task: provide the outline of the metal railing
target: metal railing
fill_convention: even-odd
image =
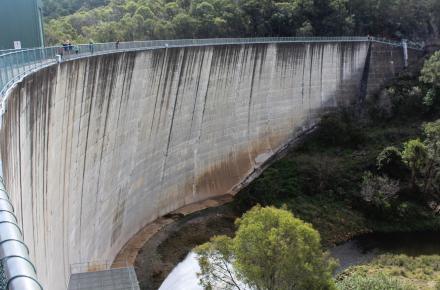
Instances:
[[[70,275],[75,274],[87,272],[95,272],[104,271],[112,269],[119,269],[126,268],[130,267],[130,264],[126,261],[122,261],[115,263],[113,261],[107,260],[104,260],[100,261],[94,261],[79,263],[74,263],[70,265]]]
[[[101,43],[51,47],[30,49],[0,51],[0,97],[4,97],[9,89],[24,76],[36,70],[60,61],[88,56],[98,54],[112,53],[116,51],[141,50],[169,47],[178,47],[199,46],[241,44],[274,43],[328,42],[359,42],[374,41],[396,46],[402,46],[401,42],[392,41],[388,40],[370,37],[267,37],[265,38],[229,38],[207,39],[156,40],[148,41],[144,41]],[[414,49],[421,49],[421,45],[415,45],[409,42],[408,47]]]
[[[375,37],[371,39],[373,40],[372,41],[389,45],[401,47],[403,42],[406,42],[408,48],[418,50],[423,50],[425,45],[424,43],[415,42],[407,40],[397,41],[391,40],[384,38]]]
[[[0,55],[6,54],[12,52],[16,52],[26,50],[28,49],[6,49],[4,50],[0,50]]]

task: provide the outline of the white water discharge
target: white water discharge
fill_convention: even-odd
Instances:
[[[196,253],[191,252],[183,261],[176,266],[170,274],[165,280],[159,289],[160,290],[177,290],[175,289],[184,290],[203,290],[203,287],[198,284],[198,279],[196,273],[200,271],[200,268],[198,262]]]
[[[182,262],[177,265],[164,281],[159,290],[203,290],[204,288],[199,285],[199,280],[197,277],[197,273],[201,271],[198,262],[196,253],[191,252]],[[253,290],[242,284],[242,283],[238,282],[241,290]],[[213,289],[216,290],[222,290],[226,288],[224,287],[218,286]],[[236,277],[233,279],[237,281]]]

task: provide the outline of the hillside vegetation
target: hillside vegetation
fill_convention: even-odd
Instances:
[[[66,40],[82,43],[92,41],[97,42],[184,38],[239,37],[266,36],[309,36],[374,35],[395,38],[405,37],[416,40],[438,37],[440,24],[440,1],[433,0],[271,0],[123,0],[44,0],[46,19],[45,31],[48,44],[57,44]]]
[[[236,203],[244,208],[257,204],[279,206],[286,205],[295,215],[312,224],[321,234],[325,244],[339,243],[364,232],[428,231],[440,229],[440,121],[435,121],[439,118],[440,98],[440,51],[425,63],[422,74],[406,72],[396,81],[370,100],[365,108],[365,119],[360,119],[356,110],[344,109],[323,118],[318,129],[299,146],[275,163],[238,195]]]
[[[395,290],[436,290],[440,289],[440,256],[436,255],[412,257],[405,255],[384,254],[376,258],[370,264],[352,267],[340,274],[337,278],[338,289],[343,290],[371,289],[386,290],[392,289]]]

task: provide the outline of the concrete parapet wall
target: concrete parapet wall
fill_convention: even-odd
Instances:
[[[113,259],[124,244],[140,229],[157,218],[183,206],[212,197],[236,192],[247,176],[262,165],[281,148],[300,133],[314,124],[323,110],[355,102],[361,92],[370,43],[366,42],[327,43],[257,44],[162,49],[104,55],[71,61],[46,68],[27,77],[10,92],[6,113],[2,116],[1,151],[6,182],[41,282],[49,290],[66,289],[71,264]],[[388,57],[376,57],[373,46],[370,80],[380,81],[390,76]],[[404,56],[397,51],[392,56],[397,61]]]

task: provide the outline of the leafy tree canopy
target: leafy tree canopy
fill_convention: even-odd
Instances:
[[[440,51],[438,51],[432,55],[425,63],[421,72],[420,80],[425,83],[434,87],[439,88],[440,86]]]
[[[334,289],[334,284],[332,278],[332,273],[335,263],[322,251],[319,233],[309,225],[294,217],[291,212],[271,207],[264,207],[256,206],[236,221],[238,229],[234,238],[222,236],[214,238],[211,242],[198,247],[196,251],[199,255],[199,263],[201,267],[200,280],[205,289],[211,289],[216,286],[222,289],[241,289],[245,288],[267,290],[274,289],[283,290],[306,289]]]
[[[312,35],[327,36],[350,35],[365,35],[369,34],[393,38],[424,39],[438,35],[440,23],[440,6],[436,0],[263,0],[53,0],[43,0],[46,19],[45,31],[48,44],[57,44],[68,39],[75,42],[87,42],[91,39],[97,42],[182,38],[188,38],[274,36],[302,36]]]

